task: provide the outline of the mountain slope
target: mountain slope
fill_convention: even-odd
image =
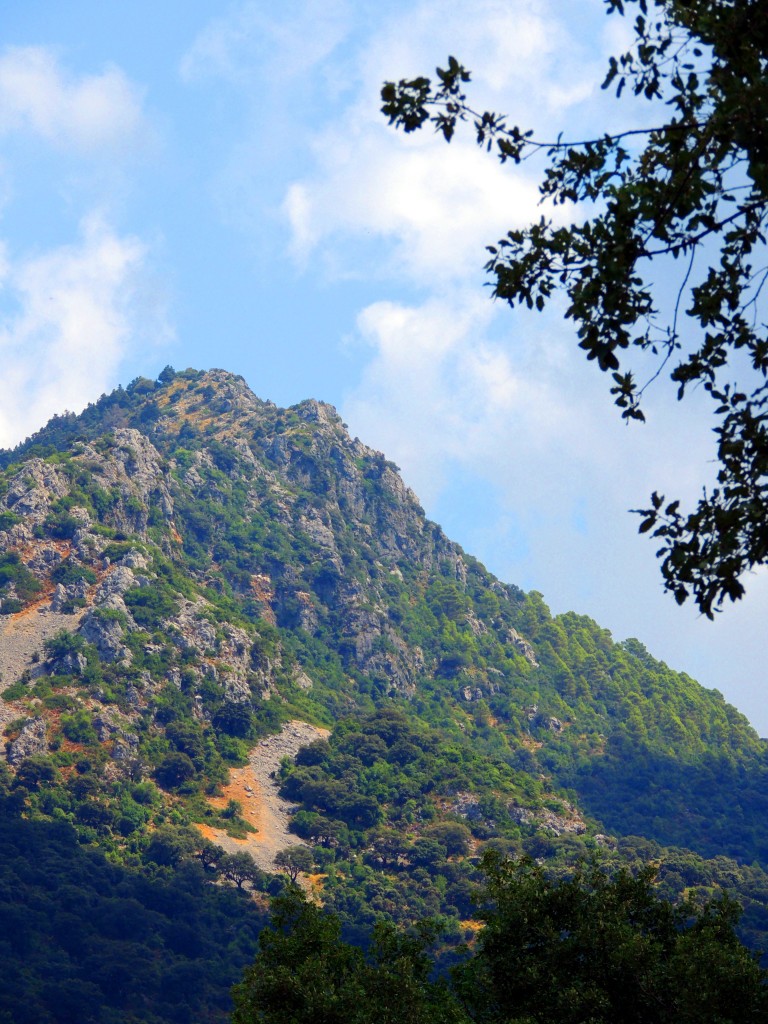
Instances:
[[[285,411],[255,397],[240,378],[222,371],[166,371],[156,382],[140,379],[75,415],[60,416],[16,450],[0,454],[0,714],[8,738],[6,791],[27,816],[66,820],[82,838],[122,860],[157,866],[157,829],[175,829],[194,847],[190,824],[237,842],[248,836],[248,818],[222,798],[232,768],[245,766],[258,741],[294,718],[333,730],[327,743],[310,747],[280,774],[284,795],[300,806],[293,829],[312,849],[323,897],[346,913],[350,929],[365,929],[376,914],[446,913],[457,937],[470,913],[474,858],[485,843],[562,860],[586,854],[664,859],[669,887],[734,885],[750,906],[749,929],[758,934],[768,895],[768,757],[765,743],[721,696],[657,661],[635,640],[617,643],[593,621],[573,613],[552,618],[541,596],[500,582],[430,523],[391,463],[349,435],[333,408],[311,400]]]

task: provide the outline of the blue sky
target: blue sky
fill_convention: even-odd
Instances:
[[[247,2],[55,0],[5,0],[0,29],[0,444],[13,445],[63,408],[76,409],[136,375],[154,376],[165,366],[223,367],[243,375],[258,396],[285,405],[313,396],[335,404],[355,435],[396,461],[431,517],[501,578],[542,592],[554,611],[576,610],[594,617],[618,639],[637,635],[657,657],[724,693],[768,736],[764,635],[768,611],[768,573],[749,578],[747,599],[710,623],[663,595],[652,547],[626,510],[644,504],[653,488],[693,501],[712,472],[711,424],[700,396],[679,407],[663,382],[650,394],[647,426],[624,427],[611,404],[606,380],[582,359],[557,303],[544,316],[515,313],[490,301],[482,271],[487,243],[536,216],[537,166],[506,170],[461,138],[448,147],[425,132],[408,138],[389,129],[378,111],[381,80],[427,72],[453,52],[474,71],[473,98],[547,134],[643,124],[650,112],[599,92],[607,56],[627,39],[622,19],[604,17],[601,0],[443,0]]]

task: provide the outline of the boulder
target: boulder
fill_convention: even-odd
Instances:
[[[46,724],[42,717],[25,720],[18,736],[7,745],[7,759],[10,765],[16,765],[25,759],[33,755],[47,752]]]

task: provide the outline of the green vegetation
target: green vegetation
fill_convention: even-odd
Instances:
[[[252,901],[233,888],[211,885],[200,862],[188,859],[174,868],[157,865],[150,871],[109,862],[99,851],[82,847],[73,828],[64,822],[22,821],[12,813],[13,796],[4,800],[0,817],[0,960],[3,982],[0,992],[0,1020],[23,1024],[61,1024],[69,1021],[120,1024],[187,1024],[195,1019],[223,1023],[231,1018],[230,988],[254,954],[263,917]]]
[[[552,881],[541,868],[530,862],[513,863],[490,856],[484,861],[488,877],[480,919],[484,921],[475,956],[457,971],[456,987],[474,1020],[493,1022],[517,1018],[543,1024],[575,1024],[586,1020],[630,1024],[646,1020],[721,1024],[762,1020],[768,1008],[768,975],[757,966],[755,956],[739,943],[734,931],[739,909],[725,898],[699,906],[689,898],[674,905],[658,898],[653,888],[654,868],[647,868],[633,876],[623,868],[611,877],[594,866],[578,870],[573,877]]]
[[[0,554],[0,598],[2,602],[0,606],[0,614],[11,614],[19,610],[36,596],[42,588],[40,583],[33,574],[22,562],[19,555],[16,551],[8,551]],[[14,593],[13,597],[3,596],[10,592]]]
[[[360,949],[342,941],[338,917],[323,913],[294,889],[273,901],[270,927],[261,932],[258,958],[234,991],[235,1011],[232,1024],[314,1024],[318,1021],[334,1024],[458,1024],[467,1019],[445,985],[429,981],[431,963],[425,952],[423,938],[402,935],[389,928],[378,928],[367,957]]]
[[[363,719],[343,719],[326,741],[318,741],[300,751],[295,764],[283,768],[282,794],[299,805],[291,829],[313,847],[314,869],[324,873],[323,900],[338,913],[346,936],[362,943],[377,921],[386,918],[406,926],[421,918],[440,915],[448,942],[456,943],[464,937],[465,921],[474,915],[472,892],[478,881],[477,856],[486,850],[546,859],[552,869],[562,872],[585,857],[596,857],[607,866],[657,864],[660,889],[673,900],[693,885],[714,894],[721,889],[732,893],[747,909],[739,932],[746,941],[759,946],[761,931],[768,926],[768,875],[756,864],[749,866],[717,854],[711,860],[688,850],[632,837],[607,845],[599,838],[598,825],[571,817],[568,795],[545,787],[511,752],[504,757],[477,750],[477,744],[448,739],[442,731],[417,726],[402,710],[382,710]]]
[[[490,855],[483,860],[486,874],[484,924],[471,954],[452,970],[452,985],[431,979],[434,962],[427,950],[438,931],[423,924],[411,935],[384,925],[377,926],[367,954],[342,940],[338,916],[322,912],[295,889],[274,901],[271,924],[259,937],[259,954],[235,992],[234,1024],[301,1024],[320,1020],[332,1022],[408,1021],[417,1024],[439,1021],[544,1024],[639,1024],[643,1021],[700,1024],[758,1024],[768,1011],[768,976],[733,933],[738,910],[726,899],[697,906],[690,900],[674,905],[659,898],[653,889],[653,868],[633,876],[623,869],[611,877],[595,867],[581,869],[568,879],[552,879],[530,861],[513,862]]]

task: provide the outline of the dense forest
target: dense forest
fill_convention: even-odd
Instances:
[[[448,974],[435,975],[432,947],[440,931],[426,921],[408,934],[382,921],[375,929],[367,951],[343,941],[338,916],[315,907],[297,888],[274,900],[270,925],[261,933],[257,958],[235,990],[234,1024],[311,1024],[318,1019],[333,1024],[409,1021],[413,1024],[501,1024],[512,1020],[535,1024],[639,1024],[650,1020],[662,1024],[758,1024],[768,1009],[767,975],[732,932],[737,908],[725,898],[699,906],[687,899],[674,904],[658,897],[653,888],[653,867],[633,874],[623,868],[611,876],[593,865],[558,880],[529,860],[514,862],[489,853],[482,861],[487,881],[479,895],[480,932]]]

